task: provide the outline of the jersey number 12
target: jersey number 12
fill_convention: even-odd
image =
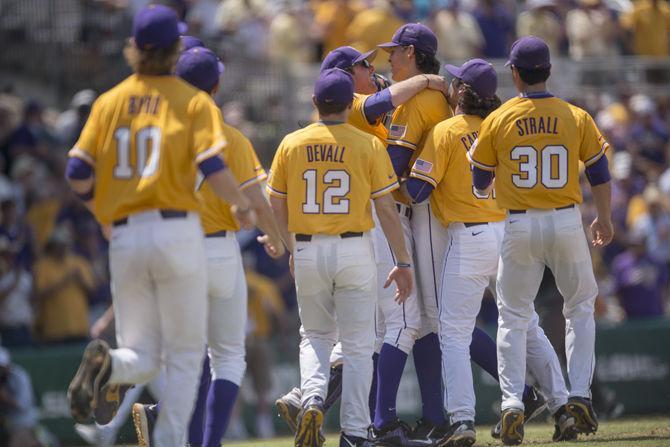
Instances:
[[[317,199],[318,170],[310,169],[303,172],[303,179],[306,183],[306,194],[305,201],[302,205],[302,210],[304,214],[349,214],[349,199],[343,198],[349,193],[350,187],[350,177],[348,172],[344,170],[329,170],[324,173],[322,181],[326,186],[323,191],[323,196],[319,203]]]

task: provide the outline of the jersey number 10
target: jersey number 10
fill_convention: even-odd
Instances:
[[[156,173],[158,169],[160,156],[161,136],[161,129],[158,127],[148,126],[138,130],[135,136],[136,156],[135,172],[139,173],[139,177],[148,177]],[[120,127],[114,133],[114,137],[116,141],[117,158],[117,162],[113,172],[115,178],[126,180],[132,178],[134,174],[134,170],[130,163],[130,139],[131,133],[129,127]]]
[[[540,152],[541,156],[538,157],[538,152],[536,148],[532,146],[518,146],[514,147],[510,154],[511,159],[515,161],[520,161],[519,166],[520,174],[512,174],[512,183],[517,187],[527,189],[535,187],[539,177],[543,186],[549,189],[557,189],[562,188],[567,184],[568,178],[568,151],[566,147],[562,145],[547,145]],[[540,164],[538,167],[538,158],[540,159]]]
[[[310,169],[303,172],[303,179],[306,183],[306,192],[305,201],[302,205],[302,210],[304,214],[349,214],[349,199],[343,198],[349,193],[350,187],[350,177],[348,172],[344,170],[327,170],[323,176],[323,183],[327,186],[323,192],[323,197],[320,204],[317,200],[317,194],[318,172],[316,169]]]

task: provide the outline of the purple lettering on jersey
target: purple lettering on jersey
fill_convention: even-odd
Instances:
[[[528,119],[529,123],[530,133],[532,134],[536,134],[537,132],[536,121],[534,117],[531,117]]]
[[[314,162],[335,162],[344,163],[343,159],[346,147],[340,147],[336,145],[329,144],[331,145],[313,144],[315,145],[307,145],[306,148],[307,161],[311,163]]]
[[[545,126],[544,118],[543,117],[539,117],[538,119],[538,123],[537,132],[540,133],[546,133]]]
[[[307,160],[308,162],[312,162],[314,161],[314,157],[313,150],[312,146],[308,145],[307,147],[306,145]]]
[[[523,136],[524,134],[524,130],[521,125],[521,120],[516,120],[515,124],[518,129],[518,134],[519,136]]]
[[[558,122],[558,118],[556,117],[554,117],[554,124],[552,133],[556,135],[558,135],[557,126]]]

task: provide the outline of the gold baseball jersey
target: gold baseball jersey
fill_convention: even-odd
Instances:
[[[466,154],[476,139],[482,120],[478,115],[457,115],[438,124],[429,132],[422,151],[412,167],[410,176],[427,182],[434,187],[430,197],[431,209],[438,220],[446,227],[452,222],[495,222],[505,219],[505,212],[498,207],[493,193],[485,196],[476,193],[472,184],[471,167]]]
[[[152,76],[132,75],[98,98],[77,143],[69,153],[70,157],[79,157],[94,167],[95,175],[95,186],[94,206],[96,217],[103,225],[136,213],[153,209],[174,209],[198,212],[199,204],[195,194],[195,187],[197,163],[218,155],[226,144],[221,125],[221,114],[209,95],[173,76]]]
[[[267,178],[265,171],[261,165],[250,141],[237,129],[223,122],[223,130],[227,144],[223,151],[223,158],[236,180],[241,190],[261,182]],[[231,212],[230,204],[218,197],[206,181],[202,181],[198,194],[201,204],[201,220],[205,235],[221,231],[237,231],[241,228]]]
[[[420,153],[429,130],[433,128],[436,124],[452,116],[452,112],[445,97],[441,92],[425,89],[405,103],[397,107],[392,114],[387,115],[384,123],[388,133],[386,144],[400,146],[413,150],[414,154],[408,167],[408,171]],[[398,191],[393,194],[395,199],[406,204],[411,202]]]
[[[307,234],[338,234],[346,232],[362,232],[370,230],[374,226],[371,214],[370,200],[385,195],[398,188],[398,182],[389,157],[382,142],[377,138],[358,129],[347,123],[328,125],[321,123],[316,123],[287,135],[280,144],[274,158],[267,186],[268,194],[287,199],[289,232]]]
[[[476,167],[496,173],[495,187],[498,204],[501,208],[516,210],[557,208],[583,202],[579,181],[580,160],[587,167],[599,160],[609,146],[589,114],[581,109],[553,96],[548,95],[541,98],[516,97],[506,102],[483,121],[477,140],[468,155],[471,162]]]
[[[369,95],[354,94],[351,113],[349,115],[348,122],[359,130],[377,136],[383,143],[387,138],[387,130],[383,123],[381,118],[373,124],[370,124],[367,119],[364,112],[364,104]]]

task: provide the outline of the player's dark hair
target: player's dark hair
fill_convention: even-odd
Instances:
[[[330,115],[339,114],[343,112],[348,108],[350,104],[334,103],[324,103],[316,102],[315,104],[317,109],[320,116],[326,116]]]
[[[488,98],[483,98],[475,92],[469,84],[461,82],[459,85],[459,93],[458,106],[466,115],[476,115],[482,118],[486,118],[489,114],[498,108],[502,103],[499,97],[495,96]]]
[[[427,74],[439,74],[441,66],[440,62],[433,55],[418,51],[415,48],[415,60],[416,66],[422,73]]]
[[[160,48],[145,50],[137,48],[130,39],[126,45],[123,52],[127,63],[135,73],[143,75],[164,75],[173,73],[181,50],[181,39],[177,39],[175,43],[171,47],[163,49]]]
[[[550,68],[536,69],[527,69],[515,67],[518,72],[521,79],[525,84],[530,85],[546,82],[550,75]]]

